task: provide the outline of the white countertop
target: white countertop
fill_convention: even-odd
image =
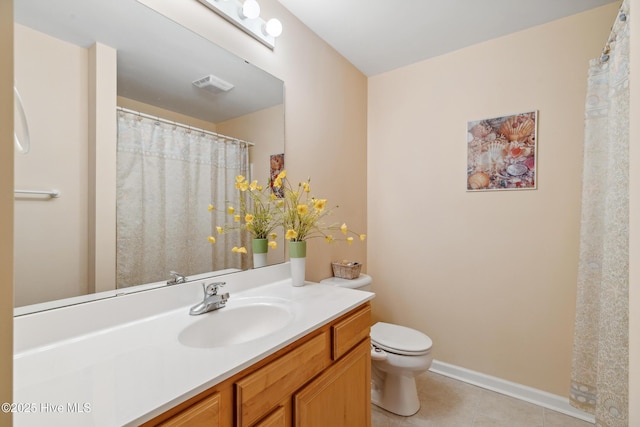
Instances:
[[[201,299],[199,284],[190,284],[181,289],[176,286],[156,292],[164,311],[158,312],[149,309],[149,295],[144,298],[143,317],[127,314],[134,304],[140,304],[141,296],[86,304],[60,312],[55,311],[16,318],[16,352],[14,358],[14,426],[109,426],[136,425],[149,419],[224,380],[374,297],[372,293],[320,284],[308,284],[302,287],[292,287],[289,279],[282,279],[263,286],[233,285],[244,272],[223,277],[227,282],[226,292],[230,293],[229,308],[234,299],[268,297],[286,300],[294,319],[283,328],[268,335],[248,342],[220,348],[191,348],[178,341],[180,330],[208,315],[190,316],[187,310]]]

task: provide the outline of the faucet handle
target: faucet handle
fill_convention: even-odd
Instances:
[[[203,283],[203,289],[205,298],[209,296],[216,295],[218,290],[218,288],[225,286],[226,282],[212,282],[214,283],[207,284]]]
[[[178,284],[185,283],[187,278],[183,275],[175,271],[170,271],[170,275],[171,279],[166,283],[169,284]]]

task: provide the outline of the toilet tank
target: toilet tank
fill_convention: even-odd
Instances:
[[[350,288],[371,292],[371,288],[372,280],[371,276],[361,273],[358,278],[352,279],[346,279],[335,277],[333,277],[321,280],[320,283],[334,286]]]

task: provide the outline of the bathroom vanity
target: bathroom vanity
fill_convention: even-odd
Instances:
[[[278,352],[251,366],[233,377],[153,419],[144,425],[178,426],[202,423],[211,426],[330,426],[370,426],[370,347],[369,343],[370,307],[368,302],[336,320],[316,330]]]
[[[370,349],[369,338],[371,293],[317,284],[291,287],[287,264],[221,276],[215,279],[226,282],[230,298],[226,308],[197,316],[189,316],[188,309],[202,298],[201,281],[149,291],[154,296],[132,294],[15,318],[16,338],[14,365],[14,402],[24,406],[14,413],[14,426],[64,425],[69,426],[163,425],[264,426],[370,426]]]

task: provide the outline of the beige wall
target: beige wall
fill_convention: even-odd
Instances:
[[[13,5],[11,0],[0,0],[0,237],[0,271],[2,279],[0,283],[0,402],[12,402],[13,321],[13,145],[13,21]],[[0,426],[5,427],[11,426],[11,415],[0,412]]]
[[[374,317],[410,326],[428,333],[434,341],[435,359],[564,396],[568,395],[577,269],[584,108],[588,59],[598,56],[610,30],[618,5],[611,5],[473,46],[369,79],[369,153],[368,172],[369,204],[369,270],[374,278]],[[466,192],[466,121],[500,116],[538,109],[538,190],[473,193]]]
[[[238,138],[255,143],[249,150],[253,174],[251,178],[257,180],[260,185],[268,186],[270,171],[270,155],[283,153],[285,136],[283,119],[284,105],[281,104],[233,119],[218,123],[219,132],[226,135],[232,135]],[[285,262],[285,253],[283,249],[284,241],[281,231],[277,241],[278,249],[267,251],[267,263],[271,264]]]
[[[15,61],[16,84],[23,100],[32,143],[30,152],[26,155],[15,153],[15,188],[34,190],[59,189],[62,197],[54,199],[38,196],[19,197],[15,202],[15,280],[17,284],[15,296],[16,306],[20,306],[79,295],[87,293],[87,251],[88,143],[87,113],[88,109],[88,54],[86,50],[16,24],[15,29],[16,56]]]
[[[187,125],[214,132],[218,131],[215,123],[210,122],[192,117],[172,111],[124,97],[118,95],[117,100],[118,106],[142,113]]]
[[[34,190],[59,189],[61,196],[55,199],[39,196],[26,196],[15,199],[15,306],[21,306],[76,296],[115,288],[115,159],[116,51],[108,46],[98,45],[85,49],[17,24],[15,28],[15,80],[24,102],[32,144],[29,155],[15,154],[15,188]],[[42,78],[44,69],[48,78]]]
[[[630,365],[629,426],[640,426],[640,273],[640,122],[634,118],[640,117],[640,85],[632,83],[630,87],[631,92],[630,109],[631,124],[630,133],[630,293],[629,297],[630,319]],[[640,82],[640,55],[632,54],[631,59],[630,78],[631,82]],[[640,47],[640,26],[633,24],[630,28],[631,32],[630,39],[632,53],[637,51]],[[630,9],[634,11],[640,10],[640,0],[630,0]]]
[[[252,113],[233,119],[218,123],[218,128],[220,133],[233,136],[254,143],[250,150],[250,161],[253,165],[253,178],[263,185],[267,184],[269,179],[270,165],[270,154],[283,154],[284,146],[284,124],[283,119],[284,109],[284,105],[279,105]]]
[[[366,202],[367,198],[366,159],[367,78],[302,24],[275,0],[260,0],[262,17],[276,17],[282,21],[284,29],[282,36],[277,39],[273,52],[197,2],[176,2],[169,0],[141,0],[143,2],[277,77],[285,82],[285,106],[286,164],[289,175],[295,182],[312,176],[313,195],[330,199],[329,203],[341,206],[331,218],[336,221],[346,221],[348,225],[360,232],[365,232],[367,225]],[[307,280],[318,280],[332,275],[330,260],[348,258],[365,261],[367,245],[358,242],[349,247],[343,244],[327,245],[322,241],[311,241],[308,251]]]
[[[88,291],[91,293],[116,289],[116,159],[117,121],[116,117],[117,93],[117,53],[114,48],[96,42],[88,51],[88,132],[85,144],[88,146],[88,227],[87,234],[88,254],[86,258]]]

